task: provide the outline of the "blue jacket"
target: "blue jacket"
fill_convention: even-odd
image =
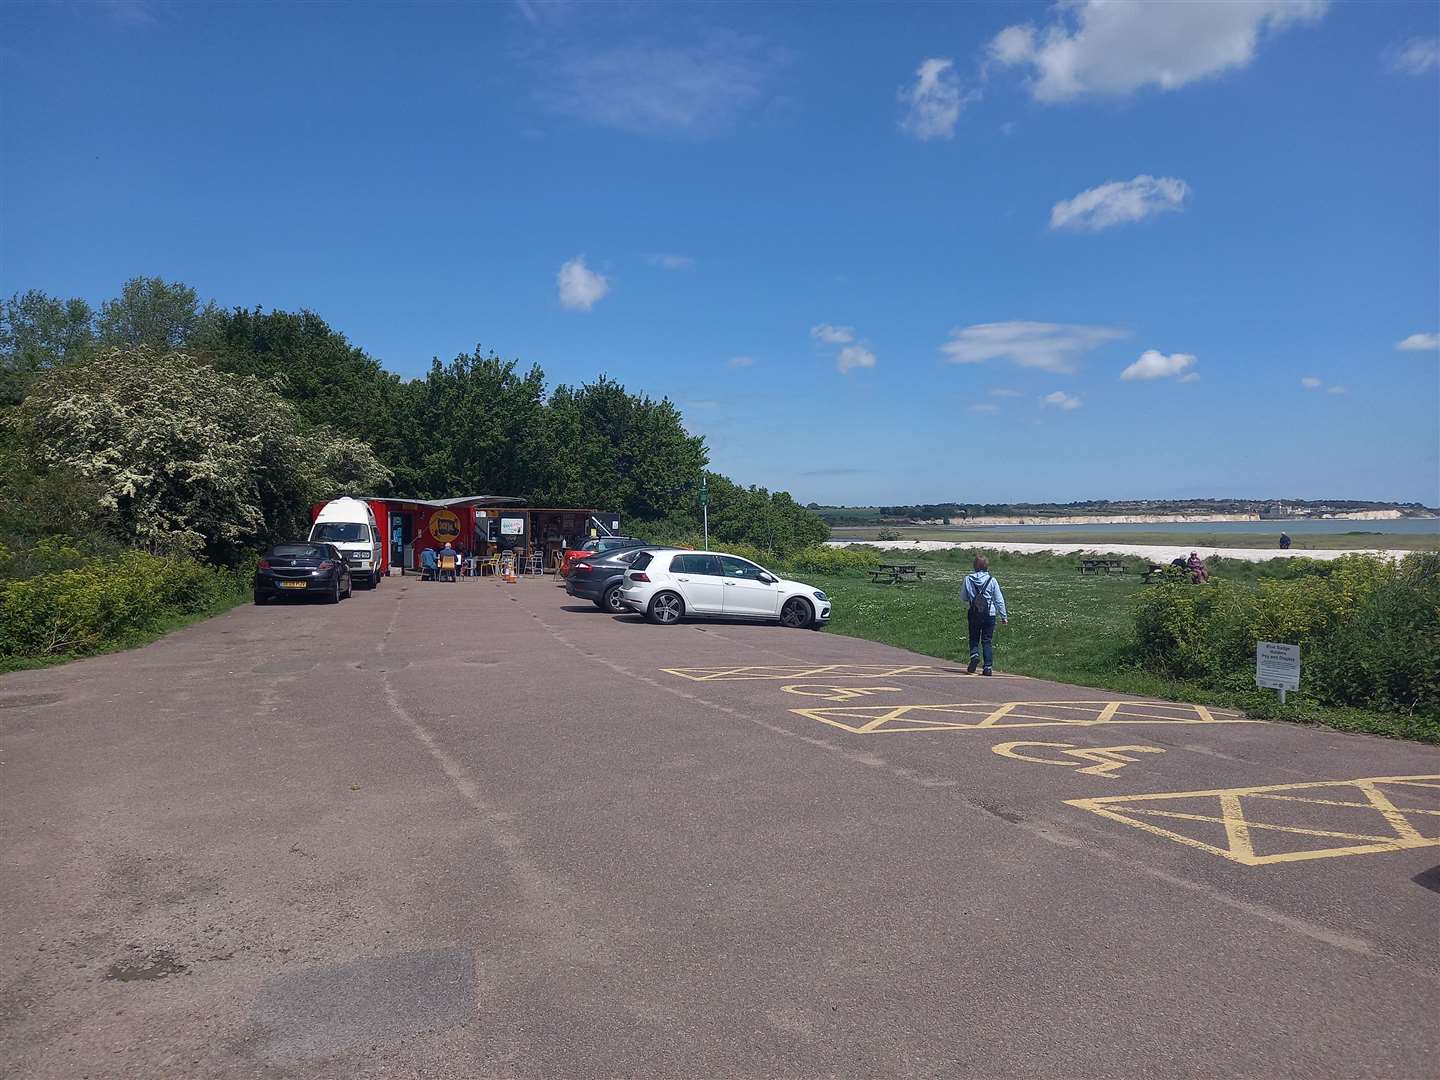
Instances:
[[[432,569],[438,567],[438,559],[435,550],[431,548],[426,548],[422,550],[421,560],[423,568]]]
[[[998,583],[988,571],[975,571],[968,575],[964,582],[962,596],[967,608],[973,598],[983,590],[989,602],[989,614],[1004,619],[1009,619],[1002,591]]]

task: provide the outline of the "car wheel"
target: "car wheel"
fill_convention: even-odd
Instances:
[[[354,587],[353,578],[350,578],[347,582],[346,588],[344,594],[344,599],[350,599],[353,595]]]
[[[801,629],[809,627],[813,623],[814,617],[812,608],[805,599],[798,597],[792,597],[783,604],[780,616],[780,624],[785,627]]]
[[[263,606],[267,604],[269,599],[264,593],[257,589],[253,594],[253,601],[255,606]]]
[[[602,608],[614,614],[624,613],[627,609],[621,598],[621,586],[617,584],[610,587],[605,591],[602,599],[599,603]]]
[[[326,602],[330,604],[338,604],[341,599],[341,593],[338,577],[333,584],[330,592],[326,598]]]
[[[647,610],[647,616],[652,623],[667,625],[677,623],[683,615],[684,605],[680,596],[672,592],[663,592],[656,595],[651,601]]]

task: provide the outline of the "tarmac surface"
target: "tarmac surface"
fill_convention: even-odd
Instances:
[[[430,583],[393,579],[338,606],[244,607],[138,650],[0,678],[0,1076],[137,1077],[1435,1077],[1440,1048],[1440,748],[1282,725],[1025,678],[967,676],[961,667],[838,635],[718,622],[656,627],[569,599],[549,581]]]

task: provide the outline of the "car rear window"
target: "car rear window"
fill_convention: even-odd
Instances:
[[[288,558],[323,558],[330,557],[330,550],[328,546],[315,544],[284,544],[273,547],[269,552],[269,556]]]
[[[640,571],[649,566],[653,558],[652,553],[647,551],[640,551],[630,565],[632,570]]]

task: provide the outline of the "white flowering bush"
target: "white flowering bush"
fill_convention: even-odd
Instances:
[[[348,490],[374,490],[389,476],[367,444],[309,424],[271,386],[253,377],[224,373],[187,354],[140,347],[108,349],[89,359],[45,372],[13,416],[11,423],[43,469],[69,471],[97,486],[101,505],[134,546],[155,554],[199,554],[232,564],[243,550],[303,532],[309,504]]]

